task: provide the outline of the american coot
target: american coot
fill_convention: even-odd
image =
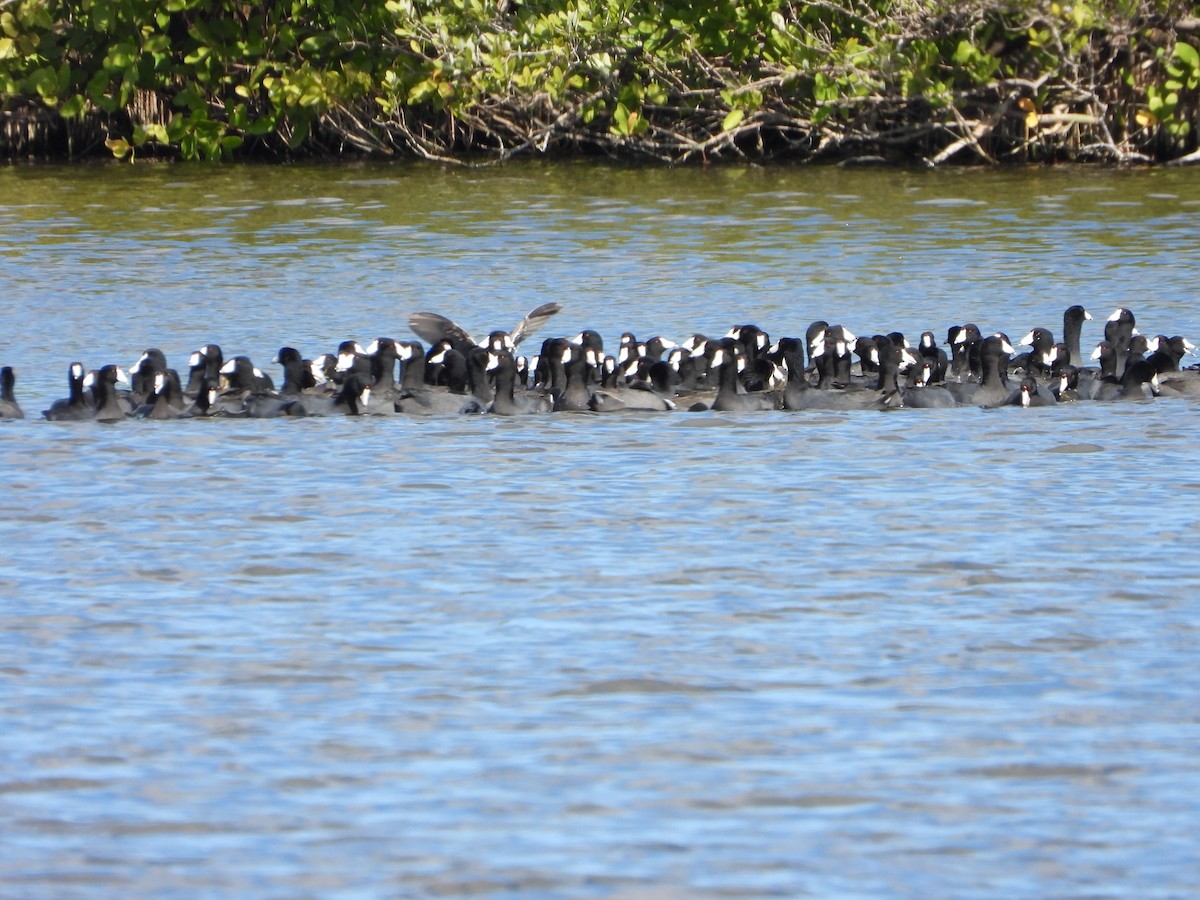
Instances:
[[[1145,360],[1140,360],[1129,366],[1118,383],[1105,382],[1100,385],[1094,399],[1098,401],[1113,401],[1148,400],[1160,394],[1158,374],[1151,363]]]
[[[824,332],[816,334],[809,345],[810,359],[816,367],[818,374],[818,387],[824,389],[836,387],[844,388],[852,384],[852,353],[858,339],[842,325],[834,325],[826,328]]]
[[[68,368],[69,397],[54,401],[43,414],[46,419],[53,421],[81,421],[93,418],[93,410],[90,402],[84,392],[85,369],[81,362],[72,362]]]
[[[84,390],[92,390],[93,400],[93,419],[100,422],[115,422],[126,418],[131,412],[127,404],[118,394],[117,384],[129,384],[126,374],[118,366],[109,364],[94,372],[89,372],[84,379]]]
[[[928,380],[928,384],[940,384],[945,381],[946,376],[949,366],[949,358],[945,351],[938,347],[934,333],[930,331],[924,331],[918,341],[918,355],[929,362],[931,366],[931,373]]]
[[[589,401],[589,408],[597,412],[615,412],[632,411],[649,412],[674,410],[679,406],[672,398],[646,386],[649,382],[640,382],[623,388],[601,388],[594,392]]]
[[[312,361],[305,360],[298,349],[288,346],[280,348],[272,362],[283,366],[283,381],[280,393],[294,398],[318,389],[317,373],[314,369]]]
[[[784,409],[796,411],[815,408],[821,392],[818,391],[809,384],[803,361],[805,355],[801,352],[787,355],[783,361],[787,374],[787,382],[781,395],[782,403]]]
[[[559,359],[565,379],[561,390],[552,389],[554,397],[553,405],[554,411],[589,411],[592,391],[590,385],[592,372],[598,362],[595,351],[576,344],[568,343],[561,350]]]
[[[979,342],[979,358],[981,370],[981,379],[978,384],[970,382],[955,383],[946,385],[960,405],[974,405],[988,408],[1006,405],[1011,393],[1006,381],[1008,360],[1014,349],[1004,335],[998,334],[988,337]]]
[[[516,362],[511,353],[505,350],[489,351],[488,371],[494,373],[496,388],[495,397],[487,411],[496,415],[509,416],[550,412],[554,405],[550,397],[538,392],[530,394],[516,392]]]
[[[571,342],[595,350],[598,354],[602,354],[604,349],[604,344],[602,336],[595,329],[585,329],[579,333],[575,337],[571,338]]]
[[[913,384],[901,387],[901,396],[905,407],[917,409],[952,408],[958,406],[957,400],[945,385],[934,383],[934,365],[928,357],[917,361],[913,369],[915,376]]]
[[[393,392],[397,389],[396,376],[397,363],[400,359],[401,351],[397,342],[388,337],[380,337],[372,341],[365,349],[366,355],[370,358],[372,366],[371,374],[373,379],[372,389],[373,393],[388,392]]]
[[[1028,346],[1031,350],[1012,359],[1010,365],[1015,368],[1035,377],[1043,377],[1048,374],[1059,354],[1051,332],[1047,329],[1037,326],[1021,339],[1020,346]]]
[[[220,370],[224,363],[223,352],[218,344],[204,344],[189,356],[189,374],[188,381],[184,388],[184,395],[190,399],[194,398],[199,394],[201,381],[206,380],[209,389],[220,382]]]
[[[369,384],[372,390],[364,413],[370,415],[393,415],[399,411],[400,390],[395,379],[397,363],[400,357],[400,349],[393,339],[386,337],[380,337],[371,342],[363,351],[370,364],[370,377]]]
[[[678,375],[667,361],[660,360],[647,368],[647,380],[636,381],[628,385],[618,384],[611,386],[602,386],[594,390],[589,400],[589,408],[597,412],[646,411],[673,411],[677,405],[671,398],[674,385],[678,380]]]
[[[566,337],[557,337],[544,340],[532,366],[532,386],[561,392],[566,382],[566,375],[562,360],[563,351],[571,343]]]
[[[1010,396],[1008,403],[1023,408],[1055,406],[1058,401],[1049,391],[1040,391],[1037,379],[1030,375],[1026,375],[1022,380],[1018,388]]]
[[[1051,392],[1059,403],[1077,401],[1081,399],[1079,391],[1079,377],[1078,370],[1073,366],[1066,366],[1059,373],[1057,381]]]
[[[131,400],[134,406],[138,407],[146,403],[155,392],[156,375],[166,370],[167,366],[165,354],[159,348],[148,348],[128,370]]]
[[[638,369],[646,353],[645,345],[639,342],[633,332],[623,332],[619,340],[619,346],[613,359],[614,375],[614,380],[627,381],[635,377]]]
[[[24,419],[24,414],[14,395],[15,374],[11,366],[0,367],[0,418],[7,419]]]
[[[364,384],[370,385],[373,380],[372,363],[364,348],[357,341],[351,340],[345,340],[339,344],[336,355],[337,359],[333,379],[335,383],[343,383],[350,373],[357,374]]]
[[[428,356],[426,361],[437,364],[438,372],[436,378],[431,381],[427,373],[425,380],[426,385],[445,387],[451,394],[464,395],[470,392],[470,386],[466,358],[451,347],[445,344],[436,356]],[[536,357],[533,363],[527,362],[527,367],[536,367]]]
[[[1158,346],[1148,359],[1159,374],[1161,396],[1200,396],[1200,372],[1193,368],[1185,369],[1181,365],[1186,354],[1196,352],[1196,346],[1181,336],[1170,337],[1158,336]]]
[[[783,408],[783,398],[777,393],[745,393],[740,378],[739,368],[745,365],[745,355],[739,351],[732,353],[723,348],[716,351],[710,364],[717,374],[718,386],[717,394],[711,406],[712,410],[733,412],[778,409]]]
[[[854,346],[854,352],[859,358],[860,373],[865,377],[873,374],[877,376],[879,368],[879,352],[880,340],[887,340],[882,334],[870,337],[858,337]]]
[[[678,348],[676,342],[670,339],[657,335],[644,342],[643,348],[643,354],[646,360],[651,364],[662,360],[672,350]]]
[[[155,373],[151,393],[146,402],[134,412],[137,417],[155,420],[168,420],[182,417],[185,407],[180,379],[177,372],[172,369],[165,369]]]
[[[1069,363],[1076,366],[1080,365],[1083,359],[1080,342],[1083,323],[1093,318],[1082,305],[1073,305],[1064,312],[1063,321],[1063,338],[1069,357]]]
[[[759,357],[765,354],[771,343],[769,335],[755,324],[745,324],[732,327],[727,333],[725,337],[735,340],[739,345],[746,358],[747,366],[752,366]]]
[[[470,348],[479,345],[466,330],[446,317],[436,313],[423,312],[410,315],[409,328],[429,344],[435,344],[442,340],[449,340],[454,348],[465,355]],[[506,349],[511,352],[527,337],[536,331],[562,308],[558,303],[546,303],[537,307],[526,316],[509,332],[492,331],[486,344],[490,348],[498,344],[497,349]]]
[[[1126,367],[1131,343],[1137,333],[1135,318],[1132,312],[1124,308],[1117,308],[1105,323],[1104,339],[1110,346],[1115,355],[1114,364],[1115,368],[1114,375],[1120,379],[1123,375]]]
[[[466,331],[431,314],[419,314],[420,327],[441,337],[428,353],[422,342],[378,338],[366,349],[351,339],[308,362],[295,347],[282,347],[275,361],[283,367],[283,388],[275,392],[272,380],[243,355],[225,359],[218,344],[203,344],[188,359],[187,386],[182,390],[161,349],[149,348],[134,363],[132,390],[122,391],[123,372],[111,365],[86,375],[84,365],[72,362],[68,374],[70,394],[43,412],[47,419],[116,421],[132,413],[149,418],[212,416],[258,417],[406,412],[423,415],[486,411],[509,414],[540,410],[552,398],[556,410],[793,409],[940,408],[954,406],[1048,405],[1065,401],[1144,399],[1158,395],[1200,397],[1200,367],[1183,364],[1195,346],[1180,336],[1138,334],[1131,311],[1119,308],[1110,318],[1092,359],[1100,366],[1080,368],[1071,360],[1088,313],[1079,305],[1064,312],[1064,342],[1055,344],[1049,329],[1033,328],[1023,341],[1032,349],[1014,361],[1012,344],[1001,331],[984,339],[975,324],[956,325],[946,331],[953,362],[926,330],[911,350],[903,332],[892,330],[857,339],[845,326],[815,320],[803,337],[782,337],[772,346],[766,331],[751,323],[735,325],[718,339],[696,332],[679,346],[660,336],[643,343],[625,331],[615,357],[603,354],[604,339],[594,329],[543,341],[541,354],[527,360],[511,351],[517,342],[558,310],[553,304],[536,309],[512,333],[492,331],[482,345],[467,341]],[[0,369],[0,416],[12,418],[21,410],[13,397],[11,369]],[[1010,367],[1023,382],[1009,384]]]
[[[331,415],[349,415],[358,416],[366,414],[370,401],[371,388],[366,379],[357,372],[351,372],[344,380],[338,392],[334,395],[332,404],[325,412]]]
[[[957,381],[964,381],[972,376],[980,378],[977,350],[982,338],[981,330],[973,322],[959,326],[954,326],[949,329],[947,342],[951,347],[951,377]]]
[[[315,386],[327,388],[331,390],[336,383],[335,379],[337,362],[336,355],[329,353],[323,353],[313,358],[309,364],[309,368]]]
[[[440,343],[436,356],[428,356],[420,341],[400,341],[398,345],[401,373],[397,406],[400,412],[420,416],[457,414],[466,402],[470,384],[466,358],[446,342]],[[426,377],[431,360],[441,369],[446,384],[430,383]],[[487,402],[481,398],[480,409]],[[486,375],[481,373],[482,380],[486,383]],[[486,374],[486,354],[483,363]]]
[[[242,354],[226,361],[219,371],[220,375],[224,377],[224,382],[227,389],[233,391],[269,391],[274,390],[273,380],[265,373],[254,365],[250,358]]]
[[[805,364],[805,369],[812,372],[815,368],[815,362],[811,356],[811,349],[814,343],[819,336],[823,336],[829,325],[827,321],[819,319],[811,322],[806,330],[804,342],[804,352],[807,354]]]

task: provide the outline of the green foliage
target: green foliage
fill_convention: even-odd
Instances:
[[[1164,62],[1166,78],[1161,85],[1151,84],[1146,86],[1146,96],[1149,121],[1163,126],[1171,136],[1184,137],[1191,133],[1192,127],[1185,111],[1189,105],[1181,102],[1181,98],[1189,94],[1194,98],[1200,83],[1200,52],[1189,43],[1178,42],[1168,57],[1160,48],[1158,55],[1159,60]],[[1194,100],[1190,105],[1194,111]]]
[[[69,118],[97,117],[106,124],[109,150],[120,159],[150,152],[212,161],[252,152],[280,155],[303,151],[348,118],[356,122],[358,146],[385,148],[414,120],[452,136],[463,121],[483,134],[502,117],[507,127],[531,134],[563,121],[602,144],[627,146],[684,130],[708,137],[750,129],[772,116],[820,129],[882,107],[946,116],[1010,78],[1043,85],[1031,102],[1043,109],[1059,83],[1050,76],[1079,61],[1117,58],[1101,46],[1110,32],[1126,35],[1132,47],[1171,17],[1191,12],[1183,0],[1075,0],[1068,4],[1012,0],[982,7],[945,0],[843,0],[815,5],[766,0],[652,3],[636,0],[517,0],[503,13],[493,0],[10,0],[0,11],[0,95],[36,103]],[[1135,78],[1132,64],[1110,74],[1122,97],[1175,137],[1188,135],[1200,84],[1200,53],[1182,41],[1167,52],[1160,44],[1152,84]]]
[[[74,0],[19,0],[0,15],[0,87],[5,95],[31,97],[73,119],[94,111],[108,116],[111,151],[118,157],[130,156],[148,143],[173,148],[183,158],[226,159],[246,141],[269,137],[293,147],[302,143],[315,116],[340,104],[353,103],[370,92],[379,47],[372,52],[361,39],[368,30],[384,30],[392,21],[380,4],[306,0],[284,3],[243,4],[225,0]],[[140,94],[157,96],[173,110],[166,121],[139,121],[137,100]]]

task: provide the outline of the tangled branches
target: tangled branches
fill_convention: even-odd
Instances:
[[[926,161],[928,165],[1068,160],[1190,161],[1196,158],[1200,25],[1182,0],[1082,0],[1073,4],[984,0],[825,0],[802,4],[770,0],[721,0],[697,6],[581,0],[462,0],[454,6],[409,0],[312,5],[302,21],[278,5],[248,6],[228,0],[179,0],[180,11],[142,23],[138,0],[113,0],[126,14],[103,22],[66,12],[50,16],[48,0],[7,0],[19,29],[0,58],[0,85],[8,98],[5,113],[88,122],[102,134],[71,146],[107,146],[113,153],[193,157],[332,155],[407,156],[464,164],[499,162],[521,155],[599,154],[676,164],[731,159]]]

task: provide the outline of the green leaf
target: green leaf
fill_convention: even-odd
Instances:
[[[1200,69],[1200,52],[1196,48],[1189,44],[1184,42],[1179,42],[1175,45],[1172,56],[1179,60],[1193,70]]]
[[[723,131],[729,131],[737,127],[745,119],[745,110],[739,108],[731,111],[726,115],[721,126]]]
[[[304,141],[308,137],[309,127],[309,121],[306,117],[302,122],[298,122],[295,126],[291,136],[287,142],[289,148],[293,150],[297,149]]]
[[[261,136],[269,133],[275,130],[276,126],[276,118],[274,114],[261,117],[248,125],[245,129],[246,134],[252,136]]]
[[[134,135],[134,143],[139,145],[148,140],[163,144],[170,144],[166,128],[163,124],[154,123],[135,130]]]
[[[167,35],[163,34],[157,34],[147,39],[143,44],[143,52],[158,55],[164,54],[170,50],[170,41]]]
[[[36,29],[49,30],[55,25],[49,9],[50,4],[43,2],[26,2],[18,4],[17,11],[18,20],[26,29]]]
[[[646,86],[644,96],[644,101],[654,105],[665,105],[668,101],[668,94],[666,88],[661,84],[657,82],[653,82]]]
[[[29,83],[43,100],[49,105],[53,106],[57,103],[58,81],[58,75],[54,69],[47,67],[36,69],[29,77]]]
[[[302,41],[299,48],[302,52],[309,53],[317,53],[330,44],[335,42],[335,39],[326,34],[317,34],[309,37]]]
[[[133,44],[126,42],[122,42],[113,46],[103,60],[103,65],[110,70],[123,70],[136,63],[141,54]]]
[[[616,133],[627,136],[629,133],[629,122],[630,110],[622,103],[618,103],[613,113],[614,129]]]
[[[85,107],[86,101],[83,96],[77,94],[60,104],[59,109],[59,113],[65,118],[76,118],[80,117]]]
[[[429,78],[413,86],[410,90],[408,96],[408,104],[413,105],[422,103],[437,93],[437,86],[435,82]]]
[[[184,61],[187,65],[191,66],[206,59],[212,52],[210,47],[205,46],[201,46],[184,57]]]
[[[133,148],[125,138],[109,138],[105,140],[105,145],[112,153],[115,158],[122,159],[131,154]]]
[[[631,109],[639,105],[644,95],[644,88],[640,81],[635,79],[622,87],[618,97],[619,102],[624,104]]]

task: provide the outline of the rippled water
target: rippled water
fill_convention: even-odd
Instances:
[[[1196,275],[1200,173],[909,173],[767,168],[669,172],[567,165],[459,173],[424,167],[7,169],[0,175],[0,362],[15,366],[28,420],[0,423],[0,896],[816,896],[1191,897],[1200,889],[1194,832],[1200,809],[1197,403],[1178,400],[1026,410],[432,419],[333,419],[57,425],[35,416],[64,391],[68,361],[131,363],[146,346],[161,346],[174,363],[210,339],[264,363],[282,343],[316,354],[347,337],[403,336],[410,311],[438,309],[476,330],[509,325],[539,301],[564,303],[552,330],[684,334],[753,321],[779,337],[822,317],[860,332],[937,330],[965,320],[1021,334],[1078,301],[1092,310],[1085,346],[1115,305],[1132,307],[1144,332],[1200,336]]]

